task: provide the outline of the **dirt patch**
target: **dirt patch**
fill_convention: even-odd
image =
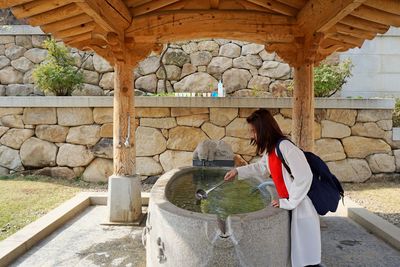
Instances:
[[[400,180],[396,180],[394,181],[375,182],[357,183],[348,183],[344,184],[345,194],[347,196],[355,202],[370,211],[390,222],[400,228]]]

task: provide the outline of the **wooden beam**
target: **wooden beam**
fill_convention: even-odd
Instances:
[[[33,26],[38,26],[55,22],[70,18],[71,17],[79,15],[83,13],[81,9],[80,9],[76,4],[72,3],[54,10],[49,11],[33,16],[29,17],[28,20],[29,24]]]
[[[248,0],[236,0],[235,2],[239,4],[245,8],[247,10],[252,10],[264,12],[268,13],[272,13],[271,10],[247,1]],[[222,9],[221,7],[220,9]]]
[[[75,1],[73,0],[54,0],[50,1],[46,0],[39,0],[35,1],[16,6],[12,9],[13,14],[18,18],[24,18],[33,16],[45,12],[56,9],[71,3]]]
[[[340,23],[353,27],[356,27],[363,30],[370,31],[383,34],[384,33],[388,30],[389,26],[383,24],[370,21],[360,18],[349,15],[341,20]]]
[[[339,33],[333,33],[328,35],[329,38],[335,40],[345,43],[351,44],[360,48],[364,41],[364,39],[357,38],[352,36]]]
[[[210,4],[210,7],[213,9],[218,9],[219,5],[219,2],[221,1],[217,0],[209,0]]]
[[[400,1],[396,0],[368,0],[363,4],[369,7],[373,8],[390,13],[398,15],[400,15]]]
[[[106,0],[110,6],[114,8],[122,17],[130,23],[132,19],[131,13],[125,4],[122,0]]]
[[[133,16],[137,16],[145,14],[156,10],[174,3],[180,1],[178,0],[155,0],[157,1],[152,1],[136,7],[130,9]]]
[[[299,9],[303,8],[307,1],[308,0],[278,0],[278,2],[280,2],[286,5],[290,6],[294,8]]]
[[[365,0],[337,0],[333,1],[327,0],[309,0],[306,4],[297,15],[298,24],[304,31],[306,35],[311,35],[316,32],[323,32],[329,29],[346,16],[350,14],[353,10],[361,5]]]
[[[84,33],[76,35],[69,37],[63,39],[64,43],[68,44],[71,43],[76,42],[91,41],[89,40],[93,37],[92,36],[91,32],[88,32]],[[56,33],[55,36],[57,37]]]
[[[364,39],[372,39],[376,36],[376,32],[372,32],[364,30],[354,27],[339,23],[338,23],[327,32],[326,31],[326,36],[330,36],[331,34],[338,33],[352,36],[357,38]]]
[[[248,1],[268,9],[284,15],[292,16],[296,16],[298,10],[290,6],[288,6],[280,2],[273,0],[246,0]]]
[[[126,36],[134,38],[139,42],[159,43],[179,40],[191,38],[204,38],[208,37],[225,38],[235,38],[262,43],[275,41],[284,42],[288,42],[293,41],[293,37],[301,34],[295,24],[295,19],[286,16],[267,14],[262,12],[234,11],[209,10],[200,12],[196,11],[168,12],[150,14],[134,18],[131,26],[126,32]]]
[[[0,1],[0,8],[3,9],[12,7],[26,3],[33,1],[34,0],[4,0]]]
[[[126,0],[124,1],[126,5],[128,8],[135,7],[148,3],[153,1],[155,0]]]
[[[75,16],[59,21],[43,25],[40,26],[42,30],[49,33],[53,32],[60,31],[78,26],[92,21],[94,20],[91,17],[86,14],[82,14]]]
[[[352,13],[352,15],[366,20],[375,22],[392,26],[400,27],[400,16],[392,13],[390,13],[373,8],[366,6],[360,6],[359,8],[355,9]]]
[[[96,24],[94,22],[90,22],[88,23],[79,25],[79,26],[74,27],[66,29],[61,31],[53,32],[52,34],[56,36],[58,38],[63,39],[68,37],[72,37],[78,35],[84,34],[85,33],[90,32],[95,28]]]
[[[294,68],[294,89],[293,93],[292,126],[292,140],[301,148],[306,151],[313,151],[314,143],[314,92],[313,69],[313,64],[306,64]]]
[[[82,10],[84,12],[93,18],[93,20],[107,31],[111,32],[115,32],[122,36],[123,36],[123,31],[129,26],[131,21],[127,19],[123,16],[111,5],[107,1],[91,0],[86,0],[83,2],[76,3]]]

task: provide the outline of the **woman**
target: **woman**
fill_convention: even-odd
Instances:
[[[312,173],[303,152],[291,142],[287,140],[283,140],[279,146],[284,158],[292,172],[294,180],[283,166],[276,153],[276,145],[278,141],[284,137],[277,123],[268,110],[261,109],[254,112],[247,119],[252,135],[252,139],[251,143],[256,146],[256,152],[263,157],[256,163],[236,168],[227,172],[224,179],[231,182],[237,174],[241,179],[252,178],[265,179],[270,172],[280,199],[278,200],[272,200],[271,205],[276,208],[291,210],[291,259],[293,267],[300,267],[312,265],[318,265],[321,261],[321,247],[319,217],[311,201],[307,195],[312,182]]]

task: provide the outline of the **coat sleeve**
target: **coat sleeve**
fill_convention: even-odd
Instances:
[[[258,162],[243,166],[237,168],[239,180],[251,178],[255,178],[261,182],[265,181],[265,179],[269,176],[269,172],[267,166],[267,158],[265,154],[264,153],[262,157]]]
[[[291,210],[297,207],[301,201],[305,198],[311,186],[313,174],[303,152],[289,141],[282,141],[280,145],[281,151],[286,162],[291,170],[294,179],[289,188],[288,187],[289,199],[279,199],[280,208]],[[285,168],[283,165],[282,167],[284,170]]]

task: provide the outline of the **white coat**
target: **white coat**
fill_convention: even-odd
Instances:
[[[294,179],[293,180],[283,165],[282,168],[283,178],[289,194],[289,199],[279,199],[279,205],[281,209],[292,210],[291,229],[291,261],[293,267],[302,267],[308,265],[313,265],[321,263],[321,243],[319,217],[311,201],[307,195],[312,182],[312,173],[303,152],[288,140],[285,140],[281,142],[279,147],[292,173]],[[264,153],[261,159],[255,163],[237,168],[239,179],[254,178],[261,180],[265,179],[269,176],[268,155]]]

